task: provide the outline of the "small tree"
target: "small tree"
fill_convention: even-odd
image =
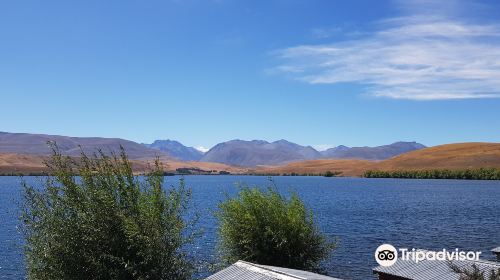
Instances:
[[[238,260],[244,260],[260,264],[314,271],[320,270],[320,262],[328,256],[335,246],[334,242],[329,242],[325,236],[320,232],[314,222],[312,213],[308,211],[303,203],[296,193],[292,193],[289,199],[282,196],[275,189],[270,188],[266,191],[262,191],[256,188],[243,187],[237,197],[228,199],[220,204],[218,213],[220,238],[219,244],[222,260],[225,264],[234,262]]]
[[[459,274],[459,280],[500,280],[500,269],[495,270],[491,270],[486,276],[484,271],[482,271],[474,264],[469,268],[465,268],[459,267],[453,264],[450,264],[452,271],[458,274]]]
[[[150,173],[143,178],[134,176],[131,165],[123,149],[119,155],[113,154],[109,156],[100,151],[91,158],[82,152],[80,161],[61,155],[54,143],[52,159],[47,164],[51,174],[44,182],[44,187],[40,189],[24,183],[24,203],[22,219],[24,226],[27,273],[29,279],[189,279],[193,266],[181,249],[190,240],[185,234],[188,226],[182,217],[191,193],[185,189],[182,179],[179,187],[171,187],[167,192],[163,187],[163,167],[157,158]]]

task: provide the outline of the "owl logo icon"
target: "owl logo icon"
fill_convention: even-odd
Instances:
[[[383,244],[378,247],[375,252],[375,258],[378,264],[385,267],[391,266],[395,264],[397,260],[398,256],[398,253],[395,247],[389,244]]]

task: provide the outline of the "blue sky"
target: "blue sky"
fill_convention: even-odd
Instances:
[[[342,144],[351,146],[380,145],[402,140],[420,142],[427,145],[472,141],[500,141],[500,4],[496,1],[348,1],[286,0],[244,1],[232,0],[194,1],[87,1],[0,1],[0,131],[41,133],[80,136],[120,137],[140,142],[151,142],[156,139],[175,139],[192,146],[210,147],[219,142],[237,138],[273,140],[285,139],[301,144],[325,148]]]

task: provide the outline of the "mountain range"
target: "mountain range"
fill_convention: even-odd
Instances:
[[[190,161],[211,162],[244,167],[284,165],[292,162],[319,159],[350,159],[383,160],[408,152],[425,148],[424,145],[414,142],[398,142],[388,145],[373,147],[354,147],[340,146],[319,152],[310,146],[303,146],[284,140],[280,140],[273,142],[258,140],[247,141],[243,140],[233,140],[217,144],[206,153],[200,151],[192,147],[188,147],[175,140],[157,140],[150,144],[141,144],[128,140],[117,138],[83,137],[74,137],[54,135],[0,132],[0,153],[10,153],[47,155],[51,152],[47,145],[47,141],[55,141],[62,153],[71,156],[80,156],[81,148],[87,153],[92,153],[100,149],[107,153],[118,150],[121,144],[131,159],[149,159],[158,156],[184,161]]]
[[[37,155],[47,155],[51,154],[51,150],[47,144],[48,141],[56,142],[61,153],[71,156],[78,156],[82,153],[80,147],[88,154],[95,153],[99,148],[104,152],[109,154],[110,151],[118,151],[121,145],[126,151],[129,158],[134,159],[142,159],[153,158],[156,156],[169,156],[160,150],[150,148],[144,145],[128,140],[117,138],[85,137],[74,137],[54,135],[38,134],[0,132],[0,153],[34,154]]]
[[[316,159],[354,159],[377,160],[384,160],[407,152],[425,148],[427,146],[414,142],[398,142],[388,145],[373,147],[348,147],[343,145],[320,152],[309,146],[303,146],[284,140],[270,142],[259,140],[248,141],[240,140],[234,140],[218,144],[208,151],[201,159],[201,161],[214,162],[222,163],[232,165],[248,167],[263,165],[280,165],[292,162]]]
[[[45,172],[47,169],[44,162],[52,152],[47,146],[46,141],[56,141],[61,152],[66,155],[78,157],[82,149],[89,154],[101,149],[106,153],[118,150],[120,145],[124,147],[131,160],[135,172],[142,173],[148,169],[149,164],[154,157],[160,156],[164,164],[165,171],[175,172],[180,169],[189,170],[203,174],[217,174],[224,171],[233,174],[323,174],[328,171],[339,172],[344,176],[360,176],[367,170],[408,170],[431,169],[458,169],[488,167],[500,168],[500,143],[462,143],[448,144],[426,148],[421,144],[414,142],[401,142],[375,147],[354,147],[340,146],[324,151],[318,151],[309,146],[303,146],[284,140],[270,142],[259,140],[248,141],[234,140],[218,144],[204,154],[191,147],[187,147],[176,141],[170,140],[160,140],[146,145],[119,138],[77,137],[37,134],[0,132],[0,174],[25,174]]]
[[[366,170],[380,170],[384,171],[405,170],[453,169],[482,168],[494,167],[495,168],[500,168],[500,143],[468,142],[470,143],[457,143],[441,145],[412,151],[387,159],[379,161],[354,159],[324,159],[301,161],[279,166],[267,167],[257,167],[250,172],[257,174],[323,174],[328,171],[333,172],[339,172],[344,176],[362,176]]]
[[[208,151],[201,159],[201,161],[210,162],[215,162],[247,167],[261,165],[277,165],[289,162],[301,160],[315,159],[321,157],[320,153],[310,146],[303,146],[283,140],[276,141],[271,143],[266,141],[260,140],[247,141],[241,140],[234,140],[218,144]]]
[[[374,147],[354,147],[350,148],[342,145],[334,148],[329,149],[325,151],[321,152],[323,158],[342,159],[356,159],[379,160],[383,160],[405,153],[412,151],[422,149],[427,147],[419,143],[413,142],[396,142],[389,145],[378,146]]]

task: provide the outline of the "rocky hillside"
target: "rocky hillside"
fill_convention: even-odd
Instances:
[[[150,144],[142,144],[150,148],[156,149],[161,151],[165,153],[174,158],[185,161],[198,161],[203,157],[204,153],[192,147],[188,147],[184,145],[177,141],[171,140],[157,140]]]
[[[0,132],[0,153],[30,154],[41,155],[49,155],[51,151],[47,144],[48,141],[55,141],[61,152],[66,155],[73,156],[79,156],[81,151],[79,145],[83,148],[85,152],[90,154],[96,152],[98,148],[107,153],[119,150],[120,145],[124,147],[129,157],[133,159],[153,158],[157,155],[166,156],[166,154],[158,150],[150,148],[135,142],[123,139],[117,138],[83,137],[73,137],[54,135],[19,133]]]
[[[405,153],[412,151],[422,149],[427,147],[419,143],[413,142],[398,142],[388,145],[379,146],[373,147],[352,147],[340,146],[321,152],[323,158],[340,159],[355,159],[378,160],[382,160],[386,159]]]
[[[273,142],[269,142],[261,140],[246,141],[242,140],[234,140],[222,143],[215,146],[206,153],[201,159],[201,161],[210,162],[217,162],[232,165],[241,166],[278,165],[290,162],[320,158],[321,154],[310,146],[303,146],[283,140]]]

